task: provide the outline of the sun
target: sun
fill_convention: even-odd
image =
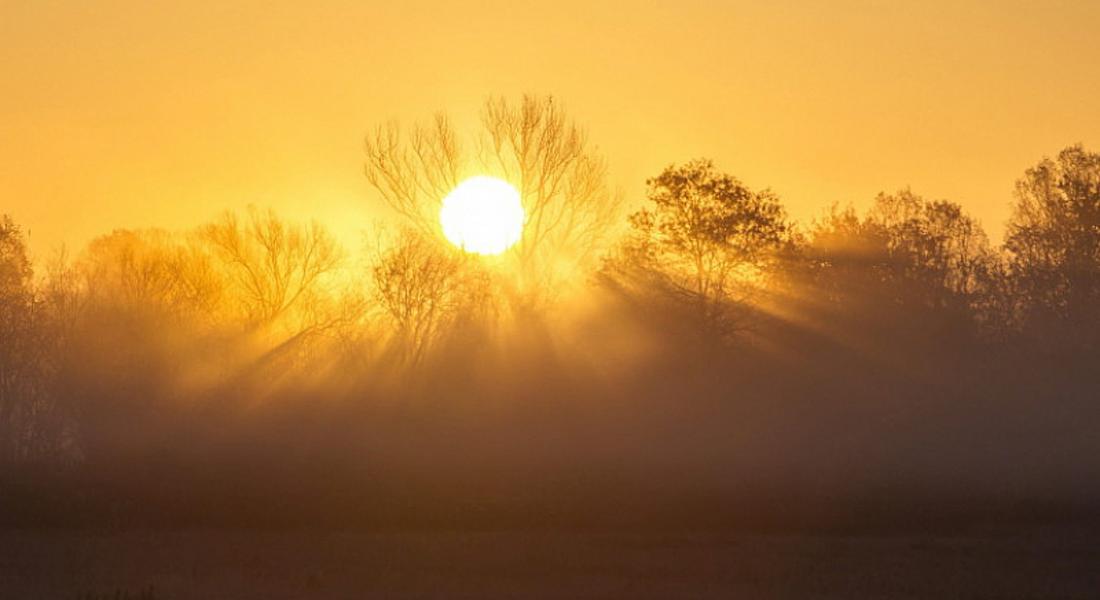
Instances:
[[[497,178],[485,176],[475,176],[462,182],[443,199],[439,217],[444,235],[450,242],[467,252],[483,255],[499,255],[518,242],[522,234],[525,218],[519,192],[507,182]]]

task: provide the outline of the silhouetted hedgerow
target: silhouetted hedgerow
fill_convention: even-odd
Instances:
[[[838,206],[810,225],[791,223],[774,193],[753,190],[705,160],[670,167],[651,181],[646,205],[623,223],[626,230],[601,263],[555,263],[546,278],[506,263],[471,259],[424,232],[371,237],[359,255],[340,247],[319,224],[298,224],[258,209],[185,232],[119,230],[95,240],[73,260],[30,268],[23,231],[8,217],[0,221],[0,480],[5,520],[42,523],[362,523],[607,523],[669,516],[688,521],[701,518],[697,506],[731,506],[709,518],[851,522],[850,506],[908,514],[933,505],[941,516],[962,510],[1072,512],[1100,495],[1096,438],[1100,309],[1100,156],[1075,146],[1027,171],[1018,184],[1014,216],[1001,249],[957,203],[922,198],[907,189],[879,196],[865,213]],[[553,106],[533,100],[517,106],[490,104],[503,125],[529,121],[562,136],[574,169],[588,168],[586,149]],[[522,133],[503,128],[501,145]],[[532,295],[532,284],[554,287]]]

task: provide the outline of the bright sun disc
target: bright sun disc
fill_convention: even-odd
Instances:
[[[452,243],[468,252],[486,255],[500,254],[520,240],[525,218],[518,191],[510,184],[500,179],[484,176],[476,176],[462,182],[443,199],[440,214],[440,220],[445,237]]]

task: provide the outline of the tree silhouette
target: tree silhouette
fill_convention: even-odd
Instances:
[[[93,240],[81,259],[78,270],[86,300],[100,309],[110,308],[134,315],[152,313],[177,319],[198,319],[209,322],[215,319],[225,296],[221,281],[210,258],[198,248],[165,231],[153,230],[141,231],[120,230]]]
[[[32,387],[35,382],[33,360],[28,360],[29,353],[33,356],[34,333],[31,319],[33,296],[31,285],[32,272],[22,232],[9,216],[3,214],[0,218],[0,341],[0,404],[0,440],[6,443],[2,449],[5,458],[13,458],[22,454],[24,440],[27,434],[26,425],[29,398],[33,393]]]
[[[231,306],[252,328],[267,328],[280,325],[293,337],[305,332],[330,325],[340,317],[326,310],[324,299],[332,290],[332,278],[344,258],[343,253],[327,231],[315,222],[305,225],[292,224],[281,219],[271,210],[264,211],[251,207],[243,221],[232,213],[226,213],[219,222],[206,226],[199,235],[209,245],[216,260],[220,263],[224,278],[223,287],[235,306]]]
[[[681,166],[669,166],[660,175],[647,181],[649,205],[629,216],[631,231],[618,255],[609,262],[610,273],[647,281],[650,285],[688,302],[708,329],[732,333],[744,324],[738,313],[774,265],[779,254],[792,240],[792,231],[777,197],[769,190],[754,192],[732,176],[719,172],[709,160],[696,160]]]
[[[57,399],[55,382],[57,357],[54,322],[46,304],[39,296],[34,286],[32,265],[27,253],[25,237],[21,228],[8,215],[0,215],[0,461],[37,459],[59,455],[66,442],[66,422]]]
[[[867,217],[869,226],[878,228],[885,237],[887,250],[897,269],[896,275],[908,282],[909,301],[922,302],[932,308],[967,311],[987,280],[994,257],[986,235],[978,223],[957,204],[946,201],[927,201],[906,189],[893,194],[879,194]]]
[[[1066,148],[1053,160],[1048,158],[1028,170],[1016,185],[1016,201],[1005,240],[1015,292],[1019,294],[1023,321],[1031,330],[1044,329],[1059,339],[1095,344],[1100,333],[1100,240],[1100,154],[1088,152],[1078,145]]]
[[[33,272],[27,253],[23,232],[9,215],[0,215],[0,310],[13,311],[26,302],[29,297]]]
[[[927,200],[905,189],[893,194],[879,194],[865,215],[835,206],[809,229],[802,251],[805,270],[790,269],[786,274],[797,291],[793,313],[859,353],[912,371],[924,366],[931,373],[943,367],[939,359],[956,353],[965,354],[985,339],[1003,334],[997,310],[1002,304],[998,260],[979,224],[953,202]],[[929,353],[931,347],[940,348],[936,354]]]
[[[482,112],[480,129],[465,146],[449,118],[438,114],[429,126],[415,126],[406,137],[395,122],[378,128],[366,139],[366,177],[385,203],[425,236],[438,235],[438,211],[442,200],[462,179],[481,173],[501,177],[517,187],[527,216],[523,235],[514,252],[526,292],[546,293],[578,267],[589,264],[614,223],[620,201],[608,186],[606,163],[590,145],[583,131],[567,117],[560,104],[551,97],[524,96],[518,104],[497,97],[486,100]]]
[[[487,297],[489,288],[486,276],[470,263],[470,259],[454,249],[443,247],[437,242],[411,231],[405,231],[395,244],[381,251],[375,260],[372,272],[376,299],[395,329],[401,353],[412,364],[419,363],[434,342],[461,317],[484,311],[490,301]]]

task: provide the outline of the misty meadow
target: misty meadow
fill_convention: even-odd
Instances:
[[[961,205],[903,190],[880,194],[865,212],[834,205],[809,224],[789,220],[777,194],[747,185],[706,159],[672,164],[649,180],[642,207],[629,212],[607,182],[604,162],[553,98],[487,101],[482,126],[466,139],[442,117],[404,133],[394,124],[367,137],[366,177],[397,216],[364,234],[361,248],[343,248],[319,223],[294,222],[262,208],[226,215],[190,231],[117,230],[32,269],[19,225],[6,217],[3,228],[3,356],[0,394],[9,523],[448,523],[576,523],[644,520],[782,522],[787,518],[850,526],[916,510],[923,518],[1074,509],[1096,500],[1095,363],[1100,325],[1100,156],[1075,145],[1021,173],[1005,244],[995,247]],[[488,257],[462,252],[435,233],[440,198],[472,172],[490,172],[516,184],[526,207],[526,229],[514,250]]]
[[[428,598],[1095,598],[1100,592],[1100,184],[1095,35],[1100,6],[1085,2],[741,2],[403,2],[14,2],[0,4],[0,599],[121,600]]]

